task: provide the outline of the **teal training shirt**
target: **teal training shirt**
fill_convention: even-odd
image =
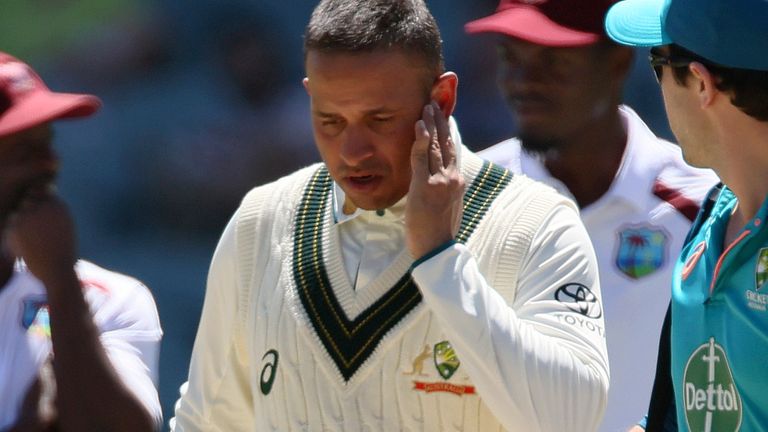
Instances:
[[[721,187],[711,208],[702,209],[677,262],[673,278],[672,307],[672,372],[679,429],[695,432],[768,431],[768,286],[765,282],[768,276],[768,200],[764,201],[757,215],[740,233],[737,239],[727,247],[723,245],[727,224],[737,204],[736,196],[726,187]]]

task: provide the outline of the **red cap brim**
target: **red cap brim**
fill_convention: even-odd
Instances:
[[[603,35],[594,33],[580,31],[565,27],[553,21],[536,8],[523,6],[501,10],[490,16],[469,22],[465,26],[465,31],[470,34],[483,33],[500,33],[540,45],[557,47],[582,46],[590,45],[599,41]]]
[[[33,92],[14,102],[12,106],[4,112],[0,113],[0,138],[57,119],[89,116],[97,111],[102,104],[96,96],[81,94],[57,93],[42,89]]]

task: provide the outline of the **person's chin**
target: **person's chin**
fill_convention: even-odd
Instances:
[[[533,131],[521,128],[518,134],[518,138],[523,149],[527,152],[534,154],[544,154],[562,147],[562,141],[548,134],[541,133],[538,131]]]
[[[551,115],[547,112],[543,110],[517,110],[515,113],[516,122],[520,127],[531,128],[542,128],[547,126],[547,124],[551,123]]]
[[[551,123],[557,119],[557,114],[549,102],[542,100],[516,100],[511,106],[514,115],[519,125],[529,125],[529,127],[541,127]]]

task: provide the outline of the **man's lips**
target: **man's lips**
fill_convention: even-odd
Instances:
[[[376,188],[383,180],[383,176],[372,174],[360,174],[356,175],[344,176],[344,183],[349,189],[361,192],[370,192]]]
[[[541,111],[550,109],[552,105],[550,101],[545,98],[539,97],[514,97],[509,100],[516,111]]]
[[[350,182],[363,184],[366,183],[373,181],[377,176],[370,174],[366,174],[368,175],[362,175],[348,176],[347,178]]]

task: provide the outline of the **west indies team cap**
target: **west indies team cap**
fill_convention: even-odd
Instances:
[[[768,70],[768,1],[764,0],[625,0],[617,3],[607,14],[605,23],[607,35],[619,43],[635,46],[660,46],[674,43],[712,62],[726,67],[757,70]]]
[[[618,0],[501,0],[494,14],[465,24],[465,31],[470,34],[483,33],[499,33],[540,45],[556,47],[573,47],[590,45],[607,38],[603,26],[606,11]]]
[[[95,113],[101,105],[97,97],[90,95],[52,92],[32,68],[7,53],[0,52],[0,137],[7,136],[44,123],[63,118],[85,117]]]

